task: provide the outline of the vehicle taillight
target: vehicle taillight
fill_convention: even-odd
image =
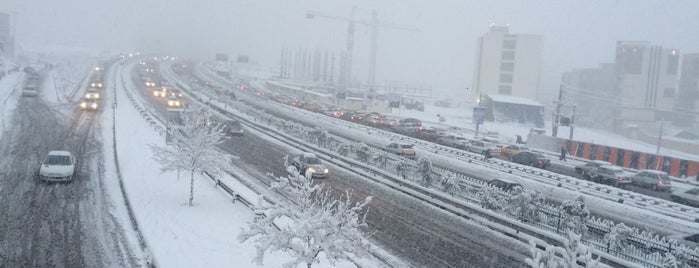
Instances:
[[[663,185],[663,181],[659,180],[661,181],[658,181],[658,185]]]
[[[619,182],[623,181],[623,179],[624,178],[620,177],[617,179]]]

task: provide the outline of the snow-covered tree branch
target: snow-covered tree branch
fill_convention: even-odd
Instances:
[[[171,146],[165,145],[149,145],[154,154],[154,159],[161,164],[160,168],[161,172],[187,170],[190,174],[190,192],[188,204],[192,206],[194,195],[194,172],[207,172],[213,175],[218,174],[229,164],[232,157],[219,151],[217,146],[223,142],[225,137],[222,131],[222,125],[216,124],[211,121],[209,112],[201,107],[197,107],[181,111],[182,124],[174,124],[169,127],[168,133],[173,141]]]
[[[363,234],[362,228],[366,227],[366,211],[372,198],[368,197],[359,202],[354,202],[350,193],[346,192],[340,199],[333,199],[327,189],[296,173],[285,178],[280,178],[280,182],[273,184],[272,188],[285,193],[289,200],[281,200],[277,205],[265,208],[265,217],[249,224],[249,229],[241,232],[238,237],[241,242],[254,238],[257,254],[253,261],[259,265],[263,264],[265,252],[282,251],[290,253],[294,259],[284,267],[295,267],[299,264],[305,264],[309,267],[318,262],[321,255],[325,257],[332,265],[341,260],[348,260],[353,257],[363,257],[369,253],[370,246]]]

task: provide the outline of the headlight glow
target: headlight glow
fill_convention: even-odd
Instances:
[[[325,174],[326,172],[326,174],[330,171],[326,168],[324,171]]]
[[[315,169],[314,168],[310,168],[309,166],[308,171],[312,172],[310,173],[315,173]]]
[[[83,108],[87,107],[86,106],[86,103],[83,102],[83,104],[82,102],[80,106]]]

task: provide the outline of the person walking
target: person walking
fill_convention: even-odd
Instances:
[[[567,162],[566,159],[566,154],[567,152],[564,146],[561,146],[561,151],[559,160],[561,160],[565,162]]]

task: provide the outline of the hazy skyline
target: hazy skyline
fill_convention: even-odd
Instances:
[[[279,65],[281,47],[317,49],[339,52],[346,48],[347,23],[323,18],[305,19],[306,10],[312,10],[343,17],[348,17],[352,6],[358,6],[355,18],[370,20],[372,8],[377,10],[380,20],[419,28],[421,32],[413,32],[379,29],[377,82],[398,80],[461,90],[470,87],[473,74],[476,39],[489,30],[489,24],[509,24],[511,33],[543,35],[544,48],[541,83],[541,90],[550,91],[557,89],[561,73],[573,68],[594,67],[600,63],[613,61],[616,40],[639,40],[666,47],[679,49],[682,54],[699,52],[699,37],[696,30],[699,20],[695,14],[699,7],[699,1],[684,0],[668,2],[656,1],[565,1],[545,0],[523,1],[439,1],[435,3],[424,1],[324,1],[316,0],[294,1],[236,1],[214,0],[196,2],[180,0],[168,1],[157,0],[145,1],[128,0],[113,2],[78,0],[54,1],[34,1],[10,0],[0,4],[0,12],[17,12],[18,42],[54,43],[119,51],[137,49],[210,59],[218,52],[250,55],[252,59],[269,66]],[[358,25],[355,36],[354,75],[366,82],[369,58],[370,28]]]

